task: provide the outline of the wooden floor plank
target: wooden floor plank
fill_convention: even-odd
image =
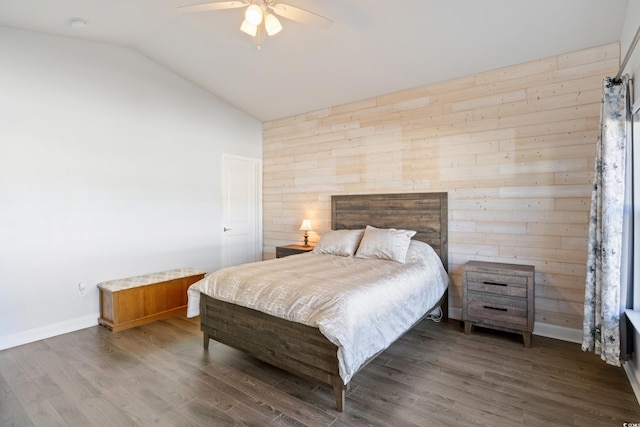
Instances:
[[[114,334],[99,326],[0,351],[0,425],[69,426],[115,425],[122,426],[299,426],[449,426],[454,425],[477,426],[549,425],[560,426],[616,426],[640,422],[640,406],[622,369],[606,365],[598,356],[582,352],[579,345],[535,336],[531,348],[525,348],[518,335],[475,328],[471,335],[465,335],[459,322],[436,323],[423,321],[354,377],[347,395],[345,413],[335,411],[333,391],[289,374],[212,340],[209,351],[204,351],[197,319],[175,316]]]
[[[243,372],[234,370],[227,367],[213,363],[203,368],[204,371],[226,383],[235,384],[235,387],[252,396],[258,396],[262,401],[267,402],[277,411],[299,422],[312,425],[328,425],[336,418],[328,416],[322,412],[314,411],[312,406],[298,400],[293,397],[257,380]]]
[[[6,371],[6,364],[0,364],[0,425],[5,426],[31,426],[35,425],[28,416],[22,404],[3,375],[3,371]],[[0,362],[2,362],[1,357]]]

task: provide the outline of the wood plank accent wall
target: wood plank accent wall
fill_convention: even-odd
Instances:
[[[276,246],[301,242],[303,233],[298,230],[303,218],[310,219],[314,228],[310,241],[315,241],[331,227],[330,195],[345,194],[444,191],[449,192],[449,270],[453,280],[450,307],[461,308],[461,267],[468,259],[534,265],[536,270],[536,322],[581,330],[590,194],[599,121],[602,77],[616,73],[619,63],[619,43],[615,43],[530,62],[264,123],[263,128],[263,205],[265,258],[273,258]]]

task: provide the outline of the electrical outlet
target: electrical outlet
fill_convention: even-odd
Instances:
[[[84,297],[86,297],[87,293],[87,291],[86,286],[84,282],[80,282],[78,285],[77,290],[77,295],[79,298]]]

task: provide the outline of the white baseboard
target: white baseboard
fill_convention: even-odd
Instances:
[[[558,339],[564,341],[580,344],[582,343],[583,331],[580,329],[576,329],[553,325],[539,322],[535,322],[533,334],[550,338]]]
[[[623,363],[623,367],[631,385],[637,400],[640,405],[640,377],[639,379],[640,372],[639,368],[631,361],[627,361]]]
[[[91,315],[67,320],[62,322],[45,326],[0,336],[0,350],[1,350],[29,343],[82,329],[97,325],[99,314],[97,313]]]
[[[552,325],[550,324],[535,322],[533,334],[536,335],[580,344],[582,341],[582,330],[575,329]],[[449,308],[449,318],[459,320],[462,318],[462,310],[459,308]]]

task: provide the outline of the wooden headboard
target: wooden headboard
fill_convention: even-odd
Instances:
[[[448,272],[448,195],[445,191],[436,193],[408,193],[386,194],[350,195],[334,195],[331,199],[332,221],[332,229],[355,229],[364,228],[369,225],[379,228],[413,229],[418,232],[413,238],[427,243],[433,247],[440,257],[445,268]]]

